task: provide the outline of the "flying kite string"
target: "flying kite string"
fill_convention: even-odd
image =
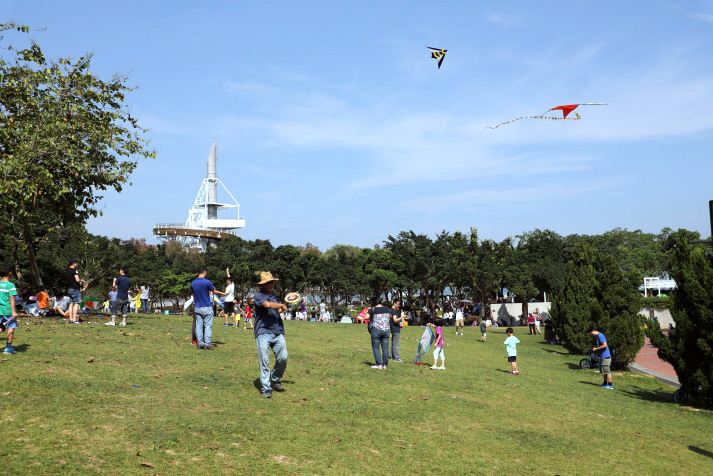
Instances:
[[[494,126],[489,126],[484,129],[496,129],[501,126],[515,122],[524,119],[560,120],[580,120],[581,118],[578,113],[574,112],[574,117],[568,117],[568,115],[574,111],[577,107],[585,105],[608,105],[604,103],[595,103],[582,103],[565,105],[554,107],[550,109],[541,115],[533,116],[523,116],[504,122],[498,124]],[[563,114],[563,117],[546,116],[550,111],[562,110]]]

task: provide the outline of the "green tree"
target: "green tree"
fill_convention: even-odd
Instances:
[[[574,250],[572,258],[568,263],[565,281],[561,291],[554,295],[550,312],[557,333],[567,349],[577,353],[588,353],[589,346],[591,340],[588,336],[588,331],[593,322],[594,315],[601,316],[602,312],[600,303],[597,301],[596,290],[598,286],[595,265],[595,250],[585,244],[578,244]]]
[[[664,245],[672,265],[671,273],[677,284],[677,289],[673,295],[673,307],[671,311],[676,328],[667,340],[658,329],[649,333],[653,344],[659,348],[658,355],[673,366],[683,387],[702,398],[704,404],[713,405],[713,263],[709,254],[703,247],[690,244],[691,240],[698,239],[698,235],[684,230],[680,230],[669,235]]]
[[[125,85],[128,77],[119,75],[105,81],[90,72],[91,54],[73,61],[69,59],[47,60],[38,44],[33,44],[23,50],[10,50],[11,61],[0,57],[0,183],[3,199],[0,203],[0,220],[6,231],[24,247],[33,284],[40,287],[42,280],[36,260],[37,242],[46,231],[77,222],[82,223],[88,218],[100,213],[95,207],[101,199],[100,191],[110,189],[121,191],[141,157],[152,157],[156,154],[142,137],[145,132],[124,105],[125,95],[133,89]],[[18,28],[12,24],[2,24],[0,32]]]
[[[644,344],[643,317],[638,314],[641,307],[637,273],[625,274],[612,256],[602,257],[598,251],[580,242],[574,249],[572,258],[567,266],[567,276],[562,290],[554,296],[551,313],[556,329],[566,348],[572,352],[588,354],[592,346],[592,340],[588,333],[590,326],[594,325],[607,336],[608,343],[613,351],[613,362],[619,366],[625,366],[633,359]]]

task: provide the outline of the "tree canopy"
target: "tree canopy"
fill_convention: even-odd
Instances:
[[[91,54],[72,60],[68,58],[47,59],[38,44],[32,43],[25,48],[17,49],[8,44],[0,61],[0,186],[4,198],[0,203],[0,226],[4,234],[15,239],[15,254],[23,252],[27,256],[30,275],[35,286],[42,286],[42,278],[35,257],[39,242],[48,235],[74,223],[84,223],[87,218],[102,213],[96,208],[103,191],[109,188],[120,192],[137,165],[139,158],[155,156],[144,137],[145,131],[124,104],[126,94],[134,89],[126,85],[128,77],[118,74],[109,79],[102,79],[91,72]],[[0,31],[30,31],[27,27],[7,23],[0,25]]]

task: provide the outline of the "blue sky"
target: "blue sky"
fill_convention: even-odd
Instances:
[[[370,246],[403,229],[432,234],[478,227],[481,236],[498,240],[537,228],[549,228],[561,233],[599,233],[617,227],[657,232],[664,227],[693,229],[709,235],[707,201],[713,198],[713,1],[490,1],[434,2],[409,1],[65,2],[0,0],[0,17],[47,29],[31,34],[50,56],[78,57],[88,51],[94,52],[93,71],[103,76],[125,72],[139,89],[126,98],[159,153],[156,159],[142,162],[122,194],[108,193],[102,203],[103,216],[89,221],[89,231],[122,238],[143,237],[155,242],[150,232],[155,222],[183,222],[205,173],[206,157],[217,134],[219,142],[218,175],[241,204],[241,216],[248,224],[239,234],[247,239],[266,238],[276,244],[313,242],[323,250],[336,243]],[[524,121],[483,132],[484,127],[524,115],[540,114],[559,104],[601,101],[609,106],[580,108],[581,121]],[[424,46],[449,49],[440,71]]]

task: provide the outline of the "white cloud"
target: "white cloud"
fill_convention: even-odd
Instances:
[[[692,18],[706,22],[711,23],[713,23],[713,14],[701,13],[697,13],[699,14],[694,14],[690,15]]]
[[[486,16],[486,20],[491,23],[507,27],[512,27],[520,25],[522,22],[521,18],[512,16],[507,16],[496,13],[491,13]]]
[[[527,203],[560,199],[586,194],[612,187],[612,182],[603,181],[598,183],[589,183],[585,185],[573,184],[565,185],[553,183],[543,183],[529,187],[512,187],[487,190],[479,189],[439,195],[426,195],[414,199],[406,200],[400,203],[400,208],[413,212],[436,213],[446,210],[453,209],[465,212],[480,211],[484,205],[515,203]]]

